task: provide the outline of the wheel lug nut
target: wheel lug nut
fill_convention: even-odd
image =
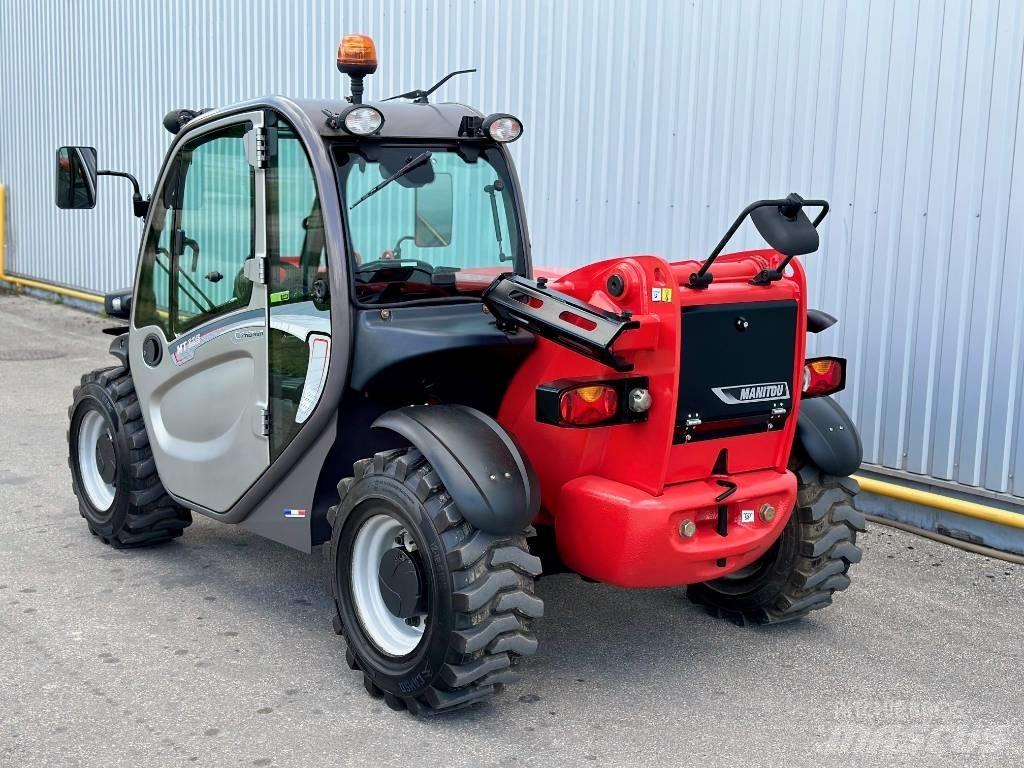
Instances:
[[[773,505],[766,503],[761,505],[759,512],[760,519],[764,522],[770,522],[776,517],[776,510]]]
[[[679,526],[679,534],[685,538],[691,538],[697,533],[697,527],[693,520],[689,519],[684,519]]]

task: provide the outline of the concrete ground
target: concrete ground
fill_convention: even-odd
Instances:
[[[374,766],[817,765],[1020,765],[1024,759],[1019,717],[1024,666],[1024,569],[952,549],[876,525],[863,536],[865,560],[853,570],[853,586],[829,608],[791,626],[746,630],[712,619],[685,600],[681,589],[629,592],[560,576],[539,582],[548,615],[536,625],[541,650],[522,665],[524,679],[482,707],[422,722],[371,699],[344,663],[344,642],[330,630],[330,605],[317,556],[309,557],[199,516],[181,540],[152,550],[116,552],[89,535],[72,495],[66,460],[66,409],[80,373],[111,363],[100,328],[110,322],[34,299],[0,294],[0,766]]]

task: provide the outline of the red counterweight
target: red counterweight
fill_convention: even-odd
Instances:
[[[786,467],[794,437],[802,385],[806,324],[805,275],[798,262],[791,262],[786,277],[762,286],[749,283],[761,270],[774,268],[784,257],[770,249],[724,255],[715,262],[714,281],[703,289],[685,285],[698,262],[671,263],[645,254],[592,264],[552,280],[543,287],[607,313],[629,318],[636,325],[616,338],[610,351],[633,368],[622,372],[544,337],[516,374],[504,398],[498,418],[527,453],[539,477],[544,505],[537,523],[554,525],[560,557],[573,569],[590,578],[631,587],[681,585],[720,577],[752,563],[774,543],[795,506],[796,480]],[[641,420],[581,427],[538,420],[538,390],[551,382],[574,380],[593,383],[646,377],[649,407]],[[687,377],[717,376],[706,389],[720,391],[721,406],[709,394],[700,412],[686,413]],[[772,366],[785,372],[768,383],[743,380],[760,348],[774,343]],[[692,352],[682,342],[690,331]],[[727,499],[715,501],[731,486]],[[732,419],[729,405],[740,415]]]

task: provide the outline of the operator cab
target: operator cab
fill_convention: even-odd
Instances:
[[[376,103],[363,103],[364,78],[376,70],[376,51],[369,37],[349,34],[339,45],[337,65],[352,81],[346,100],[266,98],[219,109],[177,109],[162,121],[173,137],[152,197],[144,201],[131,174],[101,170],[93,148],[65,147],[58,151],[57,204],[63,208],[91,208],[97,201],[97,176],[119,176],[132,182],[134,211],[145,220],[135,285],[108,297],[108,314],[130,320],[131,333],[120,335],[111,349],[131,370],[150,428],[166,437],[153,444],[166,489],[183,502],[216,515],[235,514],[305,465],[321,470],[334,432],[354,434],[383,412],[410,403],[460,402],[495,415],[505,384],[533,346],[533,336],[501,332],[482,304],[483,293],[499,274],[531,275],[530,252],[518,180],[506,144],[522,135],[522,122],[507,113],[487,115],[459,103],[430,103],[430,96],[460,70],[425,90],[413,90]],[[329,465],[351,463],[350,450],[362,456],[366,446],[341,439]],[[199,492],[191,480],[198,472],[211,481]]]

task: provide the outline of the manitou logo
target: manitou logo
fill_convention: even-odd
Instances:
[[[788,395],[786,384],[772,384],[747,387],[742,388],[739,393],[738,399],[744,402],[774,399]]]
[[[787,382],[775,382],[773,383],[764,383],[711,388],[717,397],[725,403],[730,404],[737,404],[784,400],[790,397],[789,388]]]

